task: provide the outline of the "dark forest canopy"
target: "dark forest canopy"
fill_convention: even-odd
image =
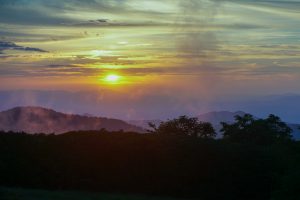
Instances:
[[[158,127],[157,128],[155,124],[149,123],[149,127],[153,129],[148,131],[151,133],[154,133],[162,135],[169,135],[178,136],[183,135],[196,137],[203,138],[213,138],[217,135],[211,123],[207,122],[203,122],[199,121],[199,119],[194,117],[180,116],[180,117],[160,123]]]
[[[222,127],[221,131],[225,139],[229,139],[233,141],[246,142],[251,142],[261,144],[268,144],[276,142],[287,142],[292,140],[292,129],[284,122],[277,116],[271,114],[265,119],[255,119],[251,114],[246,114],[243,116],[235,116],[235,123],[230,124],[223,122],[221,123]]]
[[[288,142],[292,140],[292,129],[284,122],[277,116],[271,114],[265,119],[255,119],[251,114],[246,114],[242,116],[236,115],[234,123],[221,122],[222,128],[220,130],[223,134],[224,139],[226,139],[237,142],[250,142],[258,144],[270,144],[278,142]],[[178,136],[182,135],[208,139],[216,137],[216,132],[211,123],[199,121],[199,119],[197,118],[185,116],[180,116],[180,117],[162,122],[157,126],[153,123],[149,123],[150,128],[149,133],[154,133],[160,135],[169,135]]]
[[[228,199],[232,200],[247,199],[294,199],[300,197],[298,192],[300,176],[298,172],[300,165],[300,143],[292,140],[290,128],[275,115],[271,115],[265,119],[256,119],[251,115],[247,114],[243,116],[236,116],[233,124],[222,122],[223,139],[214,140],[216,133],[212,125],[206,122],[202,122],[197,119],[184,116],[163,122],[157,126],[150,124],[152,130],[147,134],[120,131],[110,132],[104,129],[97,131],[91,131],[69,132],[61,135],[43,134],[30,135],[25,133],[0,132],[0,186],[66,190],[81,190],[101,192],[142,194],[151,195],[158,195],[189,198],[214,199]]]
[[[60,135],[30,135],[23,133],[0,133],[0,186],[66,190],[79,190],[116,193],[127,193],[205,199],[228,199],[232,200],[249,199],[295,199],[299,197],[298,189],[300,177],[298,170],[300,166],[300,142],[276,143],[264,145],[251,142],[247,143],[228,140],[217,140],[192,137],[186,135],[152,134],[143,134],[124,132],[108,132],[104,130],[96,131],[72,132]]]

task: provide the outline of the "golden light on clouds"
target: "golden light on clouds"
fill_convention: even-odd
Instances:
[[[120,82],[120,81],[122,77],[120,75],[114,74],[107,74],[109,75],[105,76],[104,81],[107,83],[115,84]]]
[[[27,88],[42,89],[81,88],[88,89],[101,88],[126,91],[132,86],[146,91],[150,87],[165,87],[178,89],[178,86],[185,86],[182,90],[206,86],[210,87],[213,82],[216,88],[231,85],[229,91],[221,90],[227,93],[233,91],[238,94],[239,89],[233,80],[256,80],[247,82],[248,87],[255,91],[261,91],[256,88],[257,80],[265,84],[265,77],[277,75],[281,81],[273,81],[279,86],[273,88],[277,90],[282,84],[287,82],[286,75],[298,82],[299,71],[300,43],[298,20],[299,16],[299,4],[297,0],[286,2],[282,0],[259,3],[248,0],[242,1],[188,0],[168,1],[146,0],[133,0],[111,1],[94,0],[89,3],[85,1],[75,1],[53,0],[50,7],[47,2],[29,0],[25,1],[17,0],[12,5],[9,0],[1,2],[0,11],[0,27],[2,36],[0,40],[0,89],[14,88],[19,89]],[[300,88],[290,84],[284,91],[296,88],[294,92],[298,92]],[[39,12],[27,13],[30,8]],[[48,13],[39,17],[39,13]],[[38,80],[44,83],[39,85]],[[271,92],[269,87],[266,92]]]
[[[111,54],[112,52],[111,51],[103,50],[93,50],[91,51],[90,52],[91,56],[94,57],[107,56]]]

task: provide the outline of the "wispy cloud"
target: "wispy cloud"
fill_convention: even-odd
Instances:
[[[30,47],[26,47],[18,45],[12,42],[2,41],[0,41],[0,53],[3,54],[3,51],[9,50],[26,51],[44,52],[48,52],[42,49]]]
[[[1,66],[0,71],[1,81],[6,77],[21,76],[29,82],[36,78],[44,78],[55,84],[54,77],[58,79],[64,84],[69,84],[71,77],[93,85],[104,73],[114,72],[132,78],[141,77],[149,85],[153,84],[149,77],[153,77],[161,81],[161,85],[178,83],[177,85],[189,84],[188,88],[206,86],[213,93],[212,84],[229,85],[226,92],[234,91],[241,85],[233,80],[256,80],[245,83],[247,87],[257,91],[254,87],[258,83],[264,83],[267,76],[276,76],[278,80],[267,79],[277,87],[287,79],[280,74],[284,74],[299,83],[300,59],[299,45],[300,37],[299,18],[300,0],[266,0],[117,0],[53,0],[49,1],[41,0],[0,0],[0,41]],[[220,76],[226,76],[226,82]],[[41,52],[35,54],[25,52]],[[46,51],[50,53],[41,54]]]

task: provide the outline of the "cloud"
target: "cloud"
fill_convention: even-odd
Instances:
[[[12,42],[2,41],[0,41],[0,54],[4,54],[3,51],[7,50],[11,50],[26,51],[43,52],[48,52],[42,49],[30,47],[26,47],[18,45]]]
[[[43,25],[62,26],[66,24],[97,26],[105,24],[114,26],[119,23],[108,23],[107,16],[112,19],[117,19],[118,21],[122,19],[126,22],[131,21],[123,24],[133,24],[130,22],[137,22],[146,21],[150,19],[157,23],[162,22],[166,23],[168,22],[172,23],[172,17],[176,16],[178,11],[185,16],[185,22],[187,23],[188,19],[194,21],[196,16],[200,16],[201,20],[206,20],[210,17],[214,17],[218,10],[220,5],[230,2],[236,5],[243,5],[258,9],[263,8],[277,10],[281,10],[281,12],[298,12],[300,5],[300,1],[266,0],[188,0],[164,1],[165,7],[174,7],[177,9],[170,10],[163,7],[159,7],[156,0],[151,0],[147,1],[148,8],[143,7],[145,1],[129,0],[87,0],[83,1],[77,0],[54,0],[50,1],[38,0],[0,0],[0,22],[7,24],[30,25]],[[105,16],[98,19],[87,19],[88,15],[95,16]]]
[[[94,23],[107,23],[108,21],[108,19],[98,19],[96,20],[89,20],[89,22]]]
[[[35,8],[34,6],[30,7],[29,5],[21,5],[23,6],[17,5],[19,6],[0,6],[0,22],[5,24],[26,25],[59,25],[65,23],[70,23],[74,21],[68,18],[55,16],[55,13],[52,13],[46,10],[42,7],[43,8]]]
[[[182,34],[177,40],[178,50],[178,54],[187,56],[184,65],[189,65],[198,66],[202,69],[208,66],[212,67],[207,63],[213,61],[213,55],[211,52],[217,51],[219,42],[217,37],[214,31],[206,28],[213,26],[215,18],[218,12],[219,3],[213,1],[193,0],[187,0],[183,1],[179,1],[179,11],[178,16],[176,20],[177,26]],[[188,25],[193,24],[192,27]]]
[[[79,22],[71,23],[65,23],[64,25],[68,26],[81,27],[122,27],[140,27],[159,26],[169,26],[173,24],[162,23],[158,22],[146,21],[132,22],[134,21],[111,21],[107,19],[98,19],[96,20],[91,20]]]
[[[128,0],[108,0],[104,1],[100,0],[87,0],[83,1],[75,0],[55,0],[51,1],[35,0],[16,0],[10,1],[4,0],[0,0],[0,22],[7,24],[24,25],[33,25],[44,26],[48,25],[55,26],[63,26],[67,24],[82,24],[97,25],[106,23],[108,19],[92,19],[88,20],[87,16],[92,15],[102,15],[106,16],[108,14],[118,19],[125,18],[135,21],[139,21],[146,17],[152,17],[156,15],[161,15],[165,14],[164,12],[144,10],[137,9],[130,6]],[[78,14],[80,14],[81,18],[77,18]],[[130,16],[137,16],[134,18]],[[82,20],[86,18],[86,21]]]
[[[260,5],[264,5],[273,7],[284,8],[292,10],[296,9],[298,7],[299,9],[300,4],[299,0],[215,0],[213,1],[219,2],[223,2],[227,1],[228,2],[232,2],[242,4]]]

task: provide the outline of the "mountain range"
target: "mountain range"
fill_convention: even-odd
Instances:
[[[281,117],[283,121],[300,124],[300,94],[288,94],[248,96],[232,95],[216,96],[212,98],[196,99],[192,100],[188,99],[181,99],[180,95],[169,95],[157,93],[156,95],[135,95],[112,90],[85,90],[81,91],[51,90],[0,90],[0,111],[10,109],[19,106],[34,106],[50,108],[66,113],[70,113],[83,114],[88,113],[95,116],[103,116],[111,118],[126,120],[145,119],[166,119],[181,115],[188,112],[192,117],[205,112],[225,110],[228,111],[244,111],[260,118],[264,118],[271,113]]]
[[[0,113],[0,130],[9,131],[15,131],[19,132],[23,131],[27,133],[54,133],[58,134],[71,131],[84,130],[96,130],[105,129],[109,131],[117,131],[121,130],[128,131],[141,132],[145,131],[141,128],[127,123],[121,120],[116,119],[112,119],[101,117],[94,117],[68,114],[57,112],[53,110],[40,107],[15,107],[15,108],[1,112]]]
[[[121,130],[126,131],[132,131],[141,133],[145,133],[147,129],[149,129],[148,123],[150,122],[159,125],[163,120],[134,120],[126,121],[102,117],[98,117],[86,114],[84,115],[80,115],[68,114],[55,111],[54,110],[41,107],[32,107],[28,106],[26,107],[17,107],[4,111],[0,112],[0,130],[33,133],[43,133],[47,134],[52,133],[59,134],[71,131],[88,130],[96,130],[105,129],[109,131],[117,131]],[[200,121],[212,123],[217,133],[218,139],[222,136],[220,132],[221,126],[220,122],[233,123],[236,115],[244,116],[247,113],[240,111],[235,112],[223,111],[217,112],[210,112],[196,116]],[[287,123],[293,130],[293,135],[295,139],[300,139],[300,131],[299,129],[300,125],[296,124]]]

